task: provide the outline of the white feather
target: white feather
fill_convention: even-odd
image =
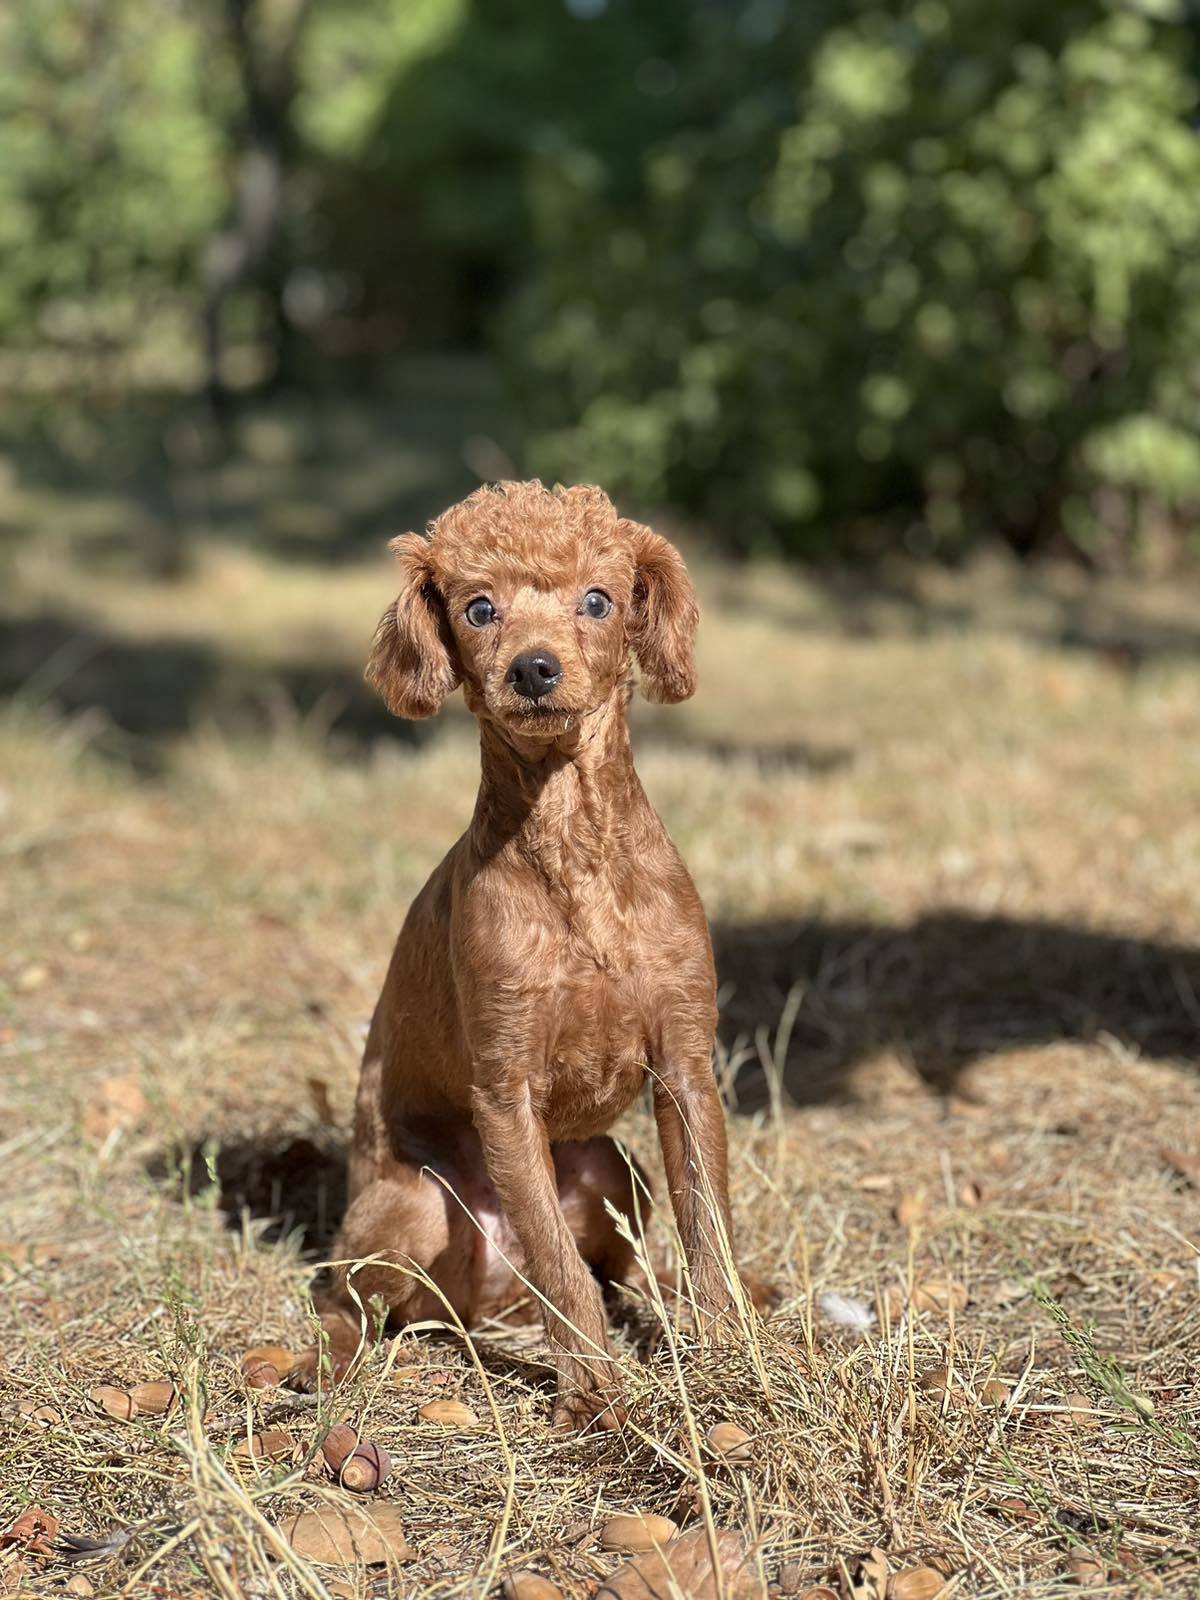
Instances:
[[[876,1319],[874,1311],[864,1301],[834,1292],[824,1292],[817,1299],[821,1311],[828,1320],[839,1326],[850,1328],[862,1335],[867,1335]]]

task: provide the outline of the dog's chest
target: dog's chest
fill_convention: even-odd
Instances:
[[[648,1058],[646,1034],[634,1002],[634,987],[628,978],[593,971],[561,986],[550,1001],[546,1060],[532,1089],[551,1139],[583,1139],[606,1130],[629,1107],[643,1085]]]

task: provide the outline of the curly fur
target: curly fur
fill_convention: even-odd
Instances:
[[[618,515],[602,490],[527,482],[484,487],[393,547],[402,571],[402,590],[379,624],[367,675],[400,716],[431,716],[459,683],[481,726],[481,782],[473,821],[413,902],[397,942],[366,1046],[356,1110],[347,1212],[338,1253],[348,1259],[379,1258],[356,1273],[357,1294],[382,1297],[394,1322],[443,1313],[435,1296],[391,1263],[417,1263],[469,1324],[522,1297],[509,1263],[524,1271],[551,1308],[544,1313],[559,1375],[558,1420],[566,1426],[621,1417],[597,1279],[629,1278],[633,1262],[604,1205],[633,1211],[632,1172],[606,1133],[651,1078],[666,1174],[703,1325],[719,1333],[737,1294],[726,1268],[730,1232],[723,1114],[710,1066],[717,1005],[710,939],[700,898],[634,771],[626,720],[635,657],[649,698],[671,703],[693,692],[697,602],[680,555],[663,537]],[[345,1370],[358,1340],[358,1320],[343,1272],[322,1306],[336,1371]],[[561,681],[535,705],[517,695],[507,678],[515,654],[552,649],[562,665]],[[608,617],[588,616],[581,597],[597,587],[613,602]],[[473,628],[466,609],[481,596],[494,603],[495,620]]]

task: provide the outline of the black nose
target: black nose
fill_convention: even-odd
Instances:
[[[524,698],[535,701],[547,694],[562,680],[562,667],[557,657],[550,651],[542,650],[517,656],[511,662],[506,675],[506,680],[516,693]]]

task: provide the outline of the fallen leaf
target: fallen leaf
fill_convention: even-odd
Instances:
[[[912,1304],[915,1310],[946,1314],[952,1307],[956,1311],[961,1311],[967,1306],[969,1297],[965,1285],[947,1277],[928,1278],[913,1289]]]
[[[1000,1408],[1007,1405],[1011,1397],[1011,1393],[1007,1385],[998,1379],[990,1379],[983,1384],[979,1393],[980,1402],[986,1407],[993,1408]]]
[[[50,975],[49,968],[43,964],[36,963],[25,967],[17,975],[15,982],[15,987],[19,992],[31,993],[43,987],[49,979]]]
[[[394,1505],[379,1504],[371,1507],[324,1505],[320,1509],[303,1513],[280,1524],[281,1532],[298,1554],[320,1565],[351,1567],[357,1565],[380,1565],[390,1560],[407,1561],[414,1556],[404,1537],[400,1512]]]
[[[691,1600],[718,1600],[718,1583],[712,1560],[707,1529],[698,1526],[664,1546],[638,1555],[636,1559],[623,1565],[599,1586],[594,1600],[678,1600],[679,1595]],[[755,1565],[738,1533],[726,1531],[716,1534],[717,1555],[725,1600],[761,1600],[767,1593]]]
[[[957,1196],[960,1206],[969,1209],[977,1208],[982,1202],[982,1189],[979,1183],[973,1180],[966,1180],[959,1185]]]
[[[848,1572],[847,1600],[885,1600],[890,1571],[887,1555],[878,1547],[872,1547],[865,1555],[861,1556]]]
[[[50,1556],[55,1553],[54,1544],[60,1529],[60,1521],[50,1513],[36,1506],[29,1508],[20,1515],[8,1530],[0,1535],[0,1549],[18,1547],[26,1555]]]

